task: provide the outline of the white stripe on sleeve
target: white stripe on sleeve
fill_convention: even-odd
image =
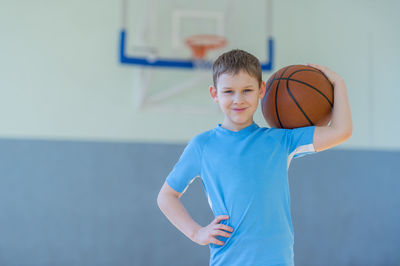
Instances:
[[[198,175],[196,176],[190,181],[181,194],[184,194],[192,182],[198,177],[200,178],[200,176]]]
[[[295,154],[299,154],[309,152],[314,152],[315,150],[313,144],[311,143],[312,144],[304,145],[300,146],[295,149],[288,157],[287,169],[288,167],[289,169],[290,163]]]

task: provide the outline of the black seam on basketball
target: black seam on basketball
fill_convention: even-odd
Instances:
[[[290,78],[295,74],[299,72],[308,71],[317,73],[324,76],[326,79],[326,77],[321,71],[314,69],[301,69],[297,70],[292,73],[287,77]]]
[[[288,76],[289,79],[296,73],[304,71],[309,71],[317,73],[321,75],[325,78],[327,77],[319,70],[315,69],[301,69],[296,71],[295,71]],[[307,83],[299,81],[299,82],[312,88],[322,95],[328,102],[331,106],[332,109],[333,107],[333,103],[330,101],[329,100],[324,93],[323,93],[318,89]]]
[[[278,91],[280,83],[280,81],[281,79],[279,79],[278,82],[275,93],[275,109],[278,121],[282,129],[283,128],[284,128],[280,119],[278,109],[277,101]],[[281,78],[282,78],[284,74],[290,67],[290,66],[286,68],[282,73],[280,78]]]
[[[331,108],[333,108],[333,104],[325,94],[318,89],[307,83],[302,81],[290,78],[281,78],[277,79],[274,79],[274,81],[282,79],[280,80],[283,80],[292,81],[300,83],[305,85],[308,86],[313,89],[326,99],[326,101],[330,104]]]
[[[303,110],[295,98],[292,94],[289,87],[289,79],[287,79],[287,82],[286,87],[288,92],[292,99],[295,103],[299,109],[303,114],[306,119],[307,119],[311,126],[314,126],[313,122],[311,120]]]

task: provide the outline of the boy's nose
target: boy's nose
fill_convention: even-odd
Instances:
[[[243,100],[243,96],[240,94],[236,94],[234,97],[233,102],[236,103],[241,103]]]

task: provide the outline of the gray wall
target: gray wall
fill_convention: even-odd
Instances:
[[[208,246],[200,246],[192,242],[171,225],[158,208],[156,202],[158,191],[183,149],[183,145],[139,143],[51,141],[1,139],[0,144],[0,237],[0,265],[80,265],[84,266],[97,265],[208,265]],[[293,160],[290,170],[292,198],[292,213],[295,230],[295,261],[298,266],[379,265],[400,265],[400,256],[398,252],[400,231],[400,195],[399,191],[400,152],[388,152],[352,150],[343,151],[333,150]],[[213,218],[203,191],[200,180],[196,180],[181,199],[195,220],[204,225],[208,224]]]

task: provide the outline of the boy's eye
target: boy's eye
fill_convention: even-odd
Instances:
[[[253,91],[252,89],[245,89],[244,92],[248,92]],[[226,90],[228,91],[224,91],[224,93],[232,93],[232,90]]]

